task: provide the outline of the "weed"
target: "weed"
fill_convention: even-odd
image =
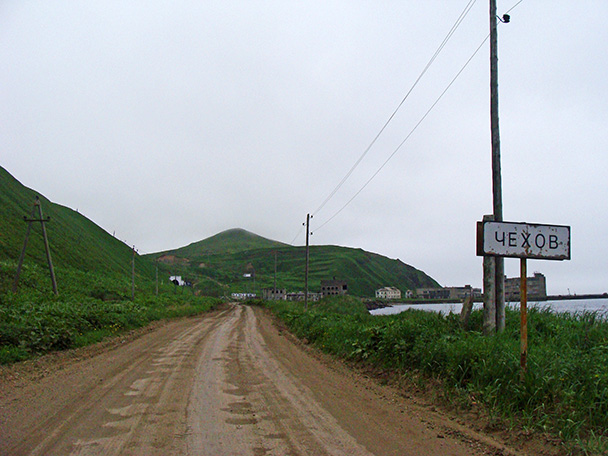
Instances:
[[[0,364],[7,364],[52,351],[79,347],[100,341],[106,337],[145,325],[154,320],[192,315],[209,310],[222,301],[216,298],[197,297],[190,294],[174,294],[170,287],[164,288],[158,296],[144,289],[137,292],[135,301],[126,299],[130,289],[128,281],[122,278],[70,269],[57,268],[57,278],[61,280],[62,288],[59,296],[40,290],[39,284],[47,271],[34,265],[24,265],[19,293],[8,291],[0,292]],[[14,263],[2,262],[0,266],[0,283],[8,284],[15,269]]]

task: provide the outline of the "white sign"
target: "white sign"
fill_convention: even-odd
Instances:
[[[559,260],[570,260],[570,227],[566,226],[505,222],[486,221],[478,223],[477,256],[493,256]]]

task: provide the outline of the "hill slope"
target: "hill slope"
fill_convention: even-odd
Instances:
[[[285,288],[289,291],[300,291],[304,289],[305,247],[296,247],[269,240],[241,229],[229,230],[182,248],[169,251],[150,254],[151,257],[165,263],[176,274],[184,276],[203,292],[214,296],[231,292],[259,292],[263,288],[270,288],[274,285],[275,255],[276,259],[276,282],[278,288]],[[385,286],[395,286],[403,291],[414,288],[439,286],[436,281],[424,273],[405,263],[359,249],[335,246],[310,246],[309,291],[314,292],[320,290],[321,281],[334,278],[347,280],[350,294],[365,297],[372,297],[376,289]]]
[[[154,278],[154,259],[159,259],[160,267],[169,274],[182,275],[194,284],[196,289],[205,294],[219,296],[234,292],[257,291],[274,286],[276,256],[276,285],[289,291],[300,291],[304,289],[305,249],[270,240],[241,229],[233,229],[178,249],[136,257],[136,274],[141,277]],[[24,216],[30,217],[36,196],[40,197],[44,215],[52,218],[46,225],[54,265],[58,268],[73,268],[86,272],[93,272],[109,275],[130,275],[132,254],[131,248],[112,236],[93,222],[72,209],[53,203],[43,196],[21,184],[0,166],[0,261],[18,261],[28,225],[23,220]],[[395,286],[403,291],[414,288],[438,286],[436,282],[423,272],[401,262],[359,249],[333,246],[311,246],[310,253],[309,292],[319,291],[321,281],[335,277],[347,281],[350,293],[356,296],[373,296],[375,289],[385,286]],[[45,251],[39,222],[34,223],[26,251],[26,262],[46,265]]]
[[[0,166],[0,261],[11,260],[17,262],[25,239],[27,224],[23,220],[24,216],[31,217],[33,206],[36,196],[40,198],[44,217],[50,216],[50,222],[45,223],[54,266],[60,268],[74,268],[84,271],[98,272],[108,274],[117,273],[123,275],[131,272],[132,252],[131,248],[105,231],[93,222],[72,209],[53,203],[35,191],[24,186],[7,171]],[[27,247],[25,263],[30,262],[46,266],[46,259],[40,223],[33,223]],[[153,264],[145,258],[136,256],[136,274],[152,278],[154,274]]]

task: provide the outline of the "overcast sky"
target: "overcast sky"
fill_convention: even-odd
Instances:
[[[52,1],[4,0],[0,2],[0,164],[25,185],[35,189],[53,201],[77,210],[142,253],[178,248],[237,226],[271,239],[302,246],[305,241],[302,223],[311,212],[312,244],[356,247],[398,259],[421,269],[445,286],[482,285],[482,261],[475,253],[475,222],[492,211],[489,93],[489,45],[487,41],[416,130],[416,126],[489,33],[488,1],[474,3],[455,33],[372,148],[339,191],[319,210],[320,206],[357,161],[413,85],[467,5],[469,0],[333,1],[246,0],[136,1]],[[529,261],[528,270],[546,274],[549,294],[608,292],[608,5],[607,1],[498,0],[498,15],[510,11],[511,23],[499,25],[499,80],[504,220],[572,226],[572,261]],[[348,206],[326,224],[353,196],[397,149],[392,159]],[[519,275],[519,260],[505,259],[507,276]]]

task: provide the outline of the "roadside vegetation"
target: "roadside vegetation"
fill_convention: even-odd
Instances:
[[[55,268],[59,289],[59,296],[52,294],[48,269],[35,265],[23,265],[18,293],[11,292],[16,269],[16,262],[0,262],[0,365],[23,360],[52,351],[80,347],[97,342],[107,337],[146,325],[155,320],[193,315],[210,310],[221,302],[219,298],[198,297],[188,288],[176,286],[170,283],[161,284],[158,297],[155,292],[155,283],[138,278],[135,299],[131,301],[131,283],[127,275],[87,272],[69,268]]]
[[[371,316],[359,301],[349,296],[314,302],[306,313],[302,304],[279,301],[260,303],[273,311],[293,333],[324,351],[345,359],[363,363],[413,379],[417,382],[439,382],[445,390],[445,398],[459,408],[482,407],[494,425],[511,427],[526,432],[535,431],[560,439],[571,454],[608,454],[608,322],[595,314],[571,315],[557,314],[548,310],[531,309],[529,316],[529,345],[528,371],[525,381],[520,380],[519,357],[519,312],[508,311],[505,332],[493,337],[482,336],[482,311],[473,311],[468,329],[463,329],[458,315],[446,315],[418,310],[409,310],[398,315]]]

